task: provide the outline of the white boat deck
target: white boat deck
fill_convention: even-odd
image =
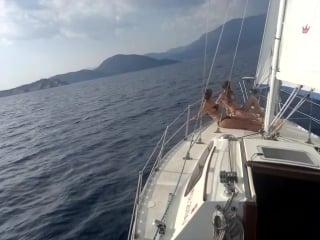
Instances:
[[[215,153],[208,171],[207,178],[206,193],[207,201],[220,202],[226,201],[228,199],[222,194],[224,190],[223,186],[216,181],[219,176],[219,171],[228,169],[229,163],[229,152],[226,152],[226,143],[217,141],[219,137],[226,134],[231,134],[236,137],[240,137],[252,134],[252,132],[244,130],[226,129],[221,129],[221,133],[216,133],[217,126],[214,122],[201,133],[202,144],[194,144],[190,151],[190,155],[191,159],[184,160],[190,145],[190,139],[182,142],[177,145],[163,158],[158,171],[151,176],[146,184],[142,193],[138,210],[135,231],[135,239],[159,239],[159,236],[155,238],[157,231],[156,226],[152,226],[154,220],[165,220],[166,224],[166,234],[160,239],[175,239],[177,232],[177,225],[183,226],[186,220],[198,205],[185,206],[185,213],[179,212],[179,207],[182,203],[180,202],[185,190],[187,182],[198,163],[201,156],[212,141],[214,142]],[[309,144],[305,143],[308,138],[308,132],[294,124],[290,122],[286,124],[286,131],[281,133],[280,139],[285,142],[291,143],[296,142],[304,143],[309,149],[313,149],[314,156],[319,158],[316,151]],[[241,152],[239,140],[232,146],[232,150],[236,164],[234,167],[238,174],[240,180],[237,184],[237,191],[243,193],[237,196],[238,202],[244,200],[244,187],[242,179],[242,165]],[[247,150],[247,160],[255,147],[263,141],[268,141],[263,139],[259,133],[247,137],[244,146],[251,150]],[[313,144],[320,146],[320,141],[318,137],[314,135],[311,136]],[[171,198],[174,192],[175,195],[168,210],[168,203]],[[277,145],[277,142],[272,143]]]
[[[236,136],[242,136],[250,134],[252,132],[244,130],[233,130],[230,132],[231,129],[221,129],[221,133],[215,133],[217,126],[214,122],[203,132],[201,136],[203,144],[196,144],[191,148],[190,153],[191,159],[184,161],[184,158],[190,145],[190,140],[183,141],[174,148],[164,157],[159,169],[154,175],[150,177],[150,180],[143,190],[140,207],[138,211],[138,221],[136,224],[136,239],[153,239],[156,233],[157,229],[154,225],[153,229],[145,225],[151,225],[155,219],[161,220],[167,208],[170,195],[174,192],[180,177],[181,177],[178,187],[178,192],[186,183],[186,182],[192,173],[202,154],[208,146],[209,143],[215,138],[225,134],[232,134]],[[166,220],[168,233],[170,230],[170,226],[174,226],[174,220],[171,216],[176,216],[178,209],[175,198],[170,208],[169,215]],[[210,189],[210,198],[213,199],[214,190]],[[183,173],[181,173],[183,168]]]

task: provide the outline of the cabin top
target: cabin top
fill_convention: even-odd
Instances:
[[[320,155],[315,148],[311,145],[291,142],[287,142],[284,147],[283,143],[280,147],[277,141],[268,140],[260,139],[245,139],[244,143],[246,155],[246,160],[249,162],[263,163],[284,164],[294,166],[310,168],[316,169],[320,169]]]

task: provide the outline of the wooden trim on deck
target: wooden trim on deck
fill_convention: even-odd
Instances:
[[[253,176],[249,176],[247,163],[247,160],[245,152],[245,148],[244,143],[242,138],[239,143],[240,145],[240,149],[242,164],[243,172],[243,176],[245,192],[246,198],[251,199],[253,199],[253,195],[255,195],[255,191],[253,186],[250,186],[250,183],[249,178]]]
[[[248,161],[246,165],[252,168],[252,170],[256,173],[268,174],[268,175],[284,177],[294,179],[295,179],[320,182],[320,170],[314,169],[298,166],[287,165],[283,164],[271,163],[265,163],[252,161]]]
[[[257,206],[256,202],[255,202],[247,201],[249,202],[245,202],[243,206],[243,214],[244,234],[244,239],[247,240],[256,240],[257,234]]]

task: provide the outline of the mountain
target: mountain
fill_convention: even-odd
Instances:
[[[94,79],[109,76],[136,71],[142,70],[144,69],[156,67],[177,63],[177,61],[175,60],[162,59],[162,60],[152,58],[147,56],[137,55],[131,54],[133,55],[124,55],[120,54],[111,57],[105,60],[96,68],[92,70],[83,70],[56,75],[49,79],[53,79],[57,78],[68,83],[72,83]]]
[[[49,78],[52,79],[56,79],[56,78],[60,79],[65,82],[69,83],[69,84],[78,82],[83,81],[99,78],[104,77],[105,75],[104,73],[93,70],[89,70],[85,69],[79,71],[66,73],[62,74],[59,74]]]
[[[260,15],[258,16],[247,17],[244,21],[243,28],[239,44],[239,51],[256,46],[260,46],[262,38],[266,15]],[[162,53],[151,53],[146,55],[154,58],[161,59],[166,58],[178,60],[180,61],[193,59],[203,57],[204,53],[205,39],[205,33],[200,38],[193,42],[185,46],[174,48]],[[230,53],[234,53],[239,33],[241,27],[241,23],[242,19],[233,19],[225,24],[224,31],[221,40],[218,54],[221,55]],[[207,38],[207,55],[214,55],[216,47],[218,43],[220,33],[222,29],[222,25],[216,29],[208,33]]]
[[[114,56],[109,58],[103,61],[98,68],[95,69],[96,71],[101,72],[109,76],[110,75],[114,75],[127,72],[131,72],[140,70],[150,68],[177,63],[178,61],[174,60],[164,59],[159,60],[147,56],[137,55],[116,55]]]
[[[11,89],[10,90],[0,91],[0,97],[29,92],[56,87],[68,84],[68,83],[65,82],[60,80],[61,79],[42,79],[40,80],[35,82]]]
[[[182,61],[199,58],[203,58],[204,53],[205,39],[206,37],[204,33],[200,38],[185,46],[174,48],[162,53],[152,53],[144,55],[115,55],[103,61],[97,68],[90,70],[83,70],[56,75],[47,79],[43,79],[36,82],[13,89],[4,91],[0,91],[0,96],[4,96],[43,89],[62,85],[104,77],[119,74],[131,72],[176,63]],[[245,19],[239,45],[237,59],[247,60],[253,62],[252,67],[256,64],[263,33],[265,19],[265,15],[249,17]],[[223,65],[230,63],[232,60],[241,26],[241,19],[236,19],[226,22],[219,49],[218,56],[225,59]],[[215,52],[222,26],[221,26],[207,34],[207,55],[212,56]]]
[[[12,89],[3,91],[0,91],[0,97],[40,90],[43,89],[55,87],[87,80],[95,79],[108,76],[125,73],[151,68],[177,63],[179,61],[164,59],[160,60],[151,58],[151,57],[139,55],[116,55],[103,61],[96,69],[90,70],[85,69],[79,71],[56,75],[51,77],[47,79],[42,79],[35,82]]]

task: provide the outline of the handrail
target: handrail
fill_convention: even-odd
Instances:
[[[169,127],[170,126],[167,126],[165,132],[164,131],[164,136],[163,138],[161,147],[157,157],[155,167],[156,165],[156,170],[159,166],[159,163],[163,155],[163,150],[165,146],[165,142]]]
[[[139,170],[138,180],[135,197],[134,204],[131,217],[128,236],[127,240],[132,240],[134,239],[136,224],[137,216],[141,198],[141,194],[143,190],[143,186],[149,182],[150,178],[155,172],[161,164],[162,159],[164,154],[164,150],[165,146],[185,128],[186,128],[185,134],[188,133],[189,123],[192,121],[190,117],[192,107],[196,107],[201,101],[198,100],[190,105],[181,113],[169,124],[167,125],[165,130],[146,162],[140,171]],[[178,122],[178,120],[183,118],[186,111],[187,113],[186,119],[183,123],[171,136],[167,137],[169,130],[174,124]],[[151,162],[154,157],[155,159],[153,163],[152,167],[149,173],[146,171]],[[155,155],[155,154],[158,150],[158,155],[155,158]],[[145,184],[144,181],[145,176],[146,178]]]
[[[306,113],[299,110],[296,110],[296,112],[305,116],[306,117],[302,119],[308,119],[309,119],[318,124],[319,126],[320,124],[320,119],[318,119]],[[304,102],[308,102],[313,104],[318,107],[320,107],[320,104],[317,103],[311,100],[307,100]],[[285,90],[281,89],[280,91],[284,92],[285,93],[289,94],[291,93]],[[304,97],[302,97],[298,95],[297,94],[296,98],[302,99]],[[293,117],[295,118],[290,117],[292,118],[288,118],[292,120],[295,119],[299,119],[299,118],[297,118]],[[265,98],[267,97],[260,94],[260,97]],[[292,107],[288,107],[289,109],[293,109]],[[284,104],[279,103],[282,105]],[[300,118],[301,119],[303,118]]]
[[[306,102],[310,102],[319,107],[320,107],[320,104],[317,103],[311,100],[306,100]],[[279,90],[285,93],[290,94],[290,92],[286,90],[283,89]],[[300,99],[304,97],[297,95],[297,98],[301,98]]]
[[[320,120],[310,115],[299,110],[296,110],[296,112],[301,114],[307,117],[307,119],[309,119],[316,123],[320,125]],[[320,104],[317,103],[311,100],[308,100],[308,99],[304,102],[308,102],[314,104],[316,106],[320,107]],[[285,93],[290,94],[289,92],[285,90],[280,90]],[[298,95],[297,97],[296,95],[297,98],[302,99],[303,97]],[[292,109],[292,107],[288,107],[291,109]],[[292,119],[291,117],[290,119]]]
[[[144,172],[146,168],[151,160],[157,149],[161,142],[164,137],[164,134],[163,134],[160,139],[156,145],[156,146],[146,162],[144,166],[141,170],[141,172]]]
[[[141,178],[141,172],[139,172],[139,176],[138,181],[136,192],[135,199],[134,203],[133,212],[131,216],[130,226],[129,227],[129,231],[128,240],[132,239],[132,232],[134,228],[135,230],[136,220],[137,212],[138,208],[137,208],[139,203],[137,202],[140,198],[141,189],[140,184],[142,183]],[[133,235],[134,237],[134,234]]]
[[[187,123],[184,123],[181,127],[177,129],[175,133],[166,141],[165,142],[164,144],[167,145],[178,133],[179,132],[185,127]]]

